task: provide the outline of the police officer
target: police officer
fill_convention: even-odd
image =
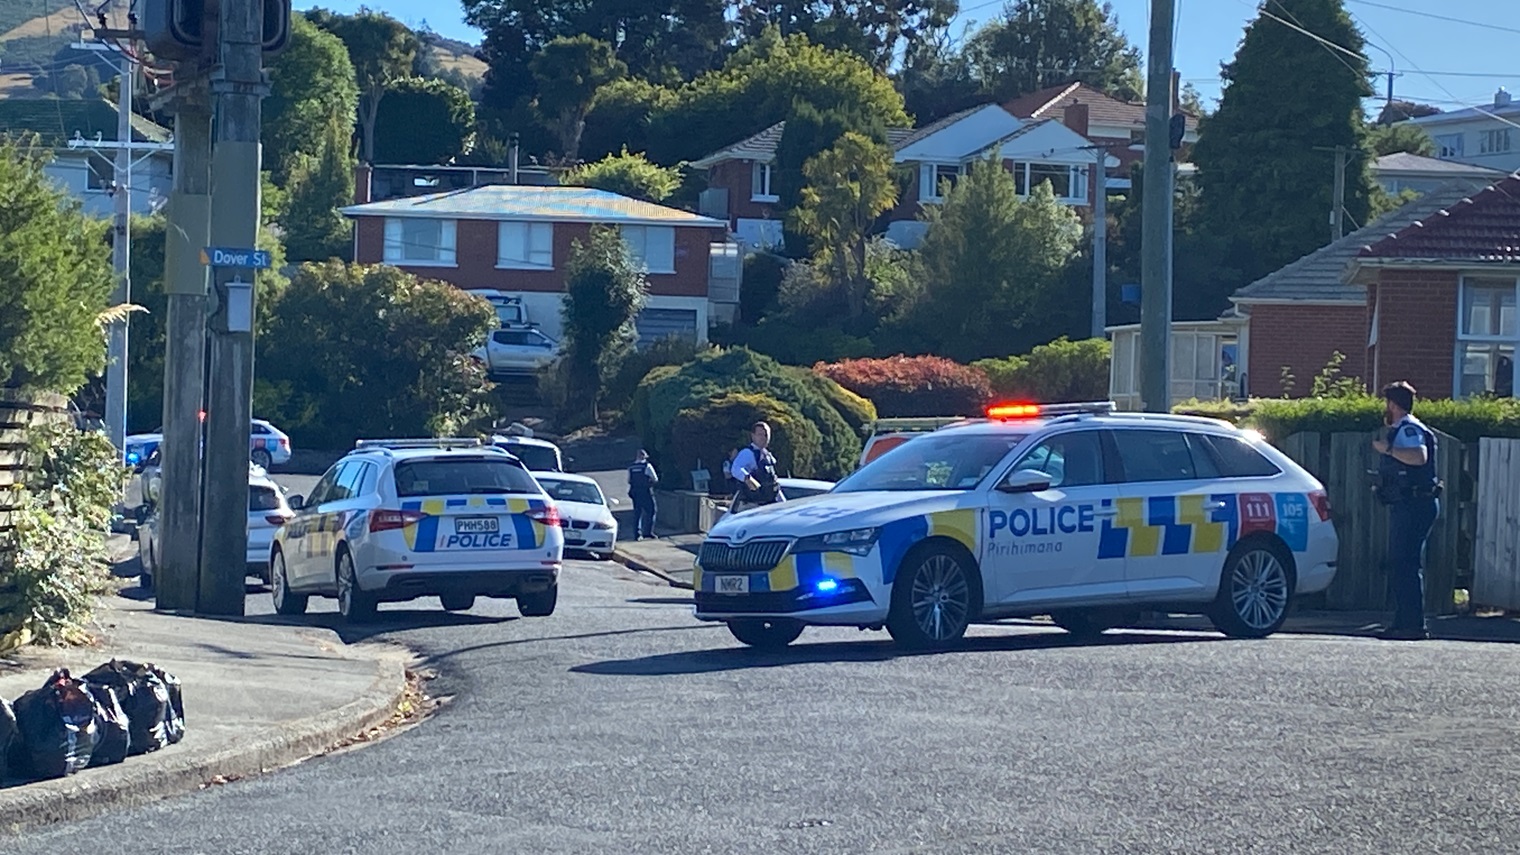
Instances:
[[[1395,611],[1391,625],[1383,633],[1384,638],[1399,640],[1421,640],[1429,637],[1424,613],[1424,580],[1421,566],[1427,537],[1437,516],[1440,487],[1435,468],[1436,440],[1434,433],[1411,414],[1416,391],[1406,382],[1397,382],[1384,387],[1386,433],[1372,443],[1379,456],[1378,497],[1390,509],[1388,561],[1394,584]]]
[[[641,449],[637,452],[635,461],[628,468],[629,493],[635,516],[635,540],[640,540],[646,537],[653,538],[653,533],[656,505],[653,490],[659,479],[655,470],[649,462],[647,452]]]
[[[730,513],[738,513],[748,508],[783,501],[776,472],[777,460],[768,448],[771,438],[771,429],[767,422],[760,421],[753,424],[750,444],[738,452],[730,467],[731,475],[738,483],[738,489],[730,507]]]

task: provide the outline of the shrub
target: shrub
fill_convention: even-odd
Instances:
[[[663,167],[649,161],[642,153],[630,154],[625,144],[619,154],[610,154],[598,161],[581,165],[563,174],[561,180],[562,185],[589,187],[655,203],[664,202],[680,188],[682,181],[682,167]]]
[[[674,460],[672,426],[681,410],[693,409],[726,393],[739,392],[763,394],[796,408],[811,427],[820,432],[821,454],[815,468],[804,468],[808,461],[800,461],[795,470],[802,477],[840,478],[853,468],[861,450],[861,438],[815,383],[802,380],[771,359],[742,348],[703,354],[676,370],[654,369],[641,384],[633,406],[636,425],[648,448],[662,459]]]
[[[1221,418],[1259,431],[1274,442],[1300,432],[1372,432],[1383,424],[1384,404],[1379,397],[1364,393],[1356,396],[1292,399],[1254,399],[1243,404],[1228,402],[1186,402],[1174,408],[1175,412]],[[1467,443],[1485,436],[1520,438],[1520,402],[1513,399],[1479,399],[1460,400],[1421,400],[1416,402],[1415,415],[1431,427]]]
[[[776,457],[778,474],[785,475],[795,472],[816,472],[822,468],[822,434],[795,406],[764,394],[743,392],[726,392],[676,414],[672,427],[673,462],[683,477],[700,463],[710,474],[712,484],[721,484],[722,464],[729,450],[746,442],[752,425],[759,420],[767,421],[773,428],[772,452]]]
[[[993,394],[987,378],[981,370],[940,357],[930,356],[909,357],[901,355],[884,359],[858,359],[816,364],[813,371],[870,400],[882,417],[917,417],[979,414]]]
[[[0,653],[34,640],[46,644],[83,642],[95,595],[106,592],[110,582],[104,536],[115,504],[126,484],[128,473],[120,464],[117,451],[102,433],[78,431],[66,425],[32,427],[28,432],[28,457],[38,463],[36,473],[22,493],[19,509],[12,514],[15,528],[0,556]]]
[[[616,366],[603,391],[603,403],[607,409],[622,411],[626,419],[631,419],[630,407],[641,382],[650,371],[663,366],[680,366],[713,349],[710,345],[699,345],[689,339],[672,336],[657,341],[645,348],[626,354]]]
[[[563,376],[570,394],[565,415],[589,415],[592,422],[597,420],[601,395],[624,357],[634,351],[637,338],[635,319],[645,304],[648,285],[641,268],[635,265],[619,232],[609,227],[593,227],[588,242],[574,241],[566,270],[566,295],[562,311],[564,326],[564,345],[561,359]]]
[[[1094,401],[1108,400],[1109,390],[1111,344],[1105,339],[1096,338],[1072,341],[1063,336],[1049,343],[1035,347],[1027,355],[977,361],[971,364],[986,374],[996,396],[1043,403]]]
[[[775,309],[779,304],[781,284],[787,268],[787,260],[777,254],[762,252],[745,257],[740,288],[740,317],[747,323],[753,325]]]
[[[858,433],[862,433],[865,427],[877,419],[878,415],[874,404],[865,398],[841,386],[837,383],[806,368],[798,366],[786,366],[785,370],[823,395],[840,414],[850,428]]]

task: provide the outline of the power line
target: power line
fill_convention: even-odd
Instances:
[[[1520,34],[1520,28],[1508,27],[1496,24],[1468,20],[1381,3],[1370,0],[1347,0],[1347,2],[1383,9],[1436,20],[1479,27],[1493,31]]]
[[[1414,72],[1425,75],[1411,60],[1368,24],[1364,21],[1360,21],[1362,26],[1389,46],[1391,50],[1399,55]],[[1481,115],[1490,118],[1510,127],[1520,129],[1520,124],[1481,107],[1472,106],[1468,108]],[[1456,99],[1456,95],[1434,78],[1430,77],[1431,82],[1450,98]]]

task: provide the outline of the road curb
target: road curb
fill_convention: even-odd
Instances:
[[[386,655],[377,664],[376,679],[360,697],[336,709],[284,724],[206,755],[173,747],[151,754],[128,758],[124,763],[65,778],[43,781],[0,790],[0,834],[20,832],[41,825],[78,820],[109,811],[139,806],[200,789],[209,783],[258,775],[291,764],[337,746],[345,740],[391,719],[407,688],[403,657]],[[189,727],[195,728],[194,709],[188,715]]]
[[[663,580],[671,587],[688,590],[693,590],[693,585],[689,582],[677,579],[656,567],[626,553],[615,547],[612,556],[614,561],[633,570],[655,576]]]

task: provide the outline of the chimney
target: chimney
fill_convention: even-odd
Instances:
[[[370,164],[361,161],[354,168],[354,189],[353,198],[356,205],[369,203],[372,199],[372,168]]]
[[[1065,107],[1062,123],[1071,130],[1084,137],[1088,136],[1090,117],[1090,110],[1089,105],[1082,103],[1074,103]]]
[[[520,136],[517,132],[513,132],[508,139],[510,143],[508,168],[509,174],[509,184],[514,185],[519,185],[519,164]]]
[[[1512,100],[1511,96],[1504,87],[1500,87],[1495,94],[1494,99],[1494,104],[1495,108],[1509,106]]]

